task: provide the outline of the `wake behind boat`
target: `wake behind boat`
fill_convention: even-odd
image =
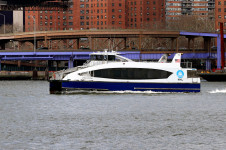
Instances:
[[[200,78],[196,74],[197,69],[187,68],[183,68],[180,66],[181,58],[181,53],[176,53],[172,61],[173,62],[167,62],[167,55],[163,55],[158,62],[136,62],[122,56],[118,53],[114,51],[109,52],[106,51],[102,52],[96,52],[90,54],[90,60],[89,60],[81,66],[61,71],[55,72],[50,80],[50,94],[63,93],[69,91],[74,91],[78,90],[87,91],[143,91],[166,92],[200,92]]]

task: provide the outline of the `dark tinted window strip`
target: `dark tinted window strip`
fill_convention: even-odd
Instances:
[[[92,71],[91,75],[94,77],[106,78],[117,79],[123,79],[134,80],[151,79],[165,79],[169,77],[172,73],[172,72],[165,71],[163,70],[151,69],[133,68],[114,68],[110,69],[104,69]]]

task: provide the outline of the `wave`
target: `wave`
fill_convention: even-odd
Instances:
[[[208,93],[214,94],[217,93],[226,93],[226,89],[215,89],[217,90],[213,90]]]
[[[64,94],[161,94],[165,93],[163,94],[170,93],[174,93],[172,92],[162,92],[146,91],[68,91]]]

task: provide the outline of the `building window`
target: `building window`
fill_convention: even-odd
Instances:
[[[74,12],[71,10],[69,10],[69,14],[72,14]]]

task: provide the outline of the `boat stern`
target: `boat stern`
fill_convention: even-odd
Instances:
[[[62,81],[58,80],[50,80],[49,83],[50,90],[49,88],[50,94],[58,94],[62,93]]]

